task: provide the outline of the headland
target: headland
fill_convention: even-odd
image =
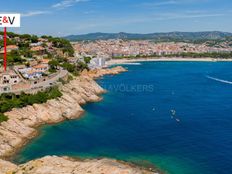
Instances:
[[[82,115],[84,111],[81,106],[82,105],[88,102],[96,102],[101,100],[100,94],[104,93],[106,91],[96,83],[94,79],[109,74],[113,75],[127,71],[122,67],[118,66],[110,69],[102,69],[86,71],[83,71],[81,75],[70,82],[60,87],[62,93],[62,97],[56,99],[50,100],[43,104],[36,104],[22,108],[16,108],[4,114],[8,116],[8,121],[2,122],[0,125],[0,157],[3,159],[8,159],[13,155],[30,140],[38,134],[38,132],[36,128],[44,124],[53,124],[70,119],[77,119]],[[33,174],[44,174],[48,172],[57,173],[71,173],[80,174],[93,172],[94,173],[125,173],[138,174],[143,173],[148,174],[153,173],[152,169],[148,170],[126,163],[114,160],[106,159],[98,159],[81,161],[67,157],[48,156],[43,158],[31,161],[27,163],[18,166],[10,162],[4,160],[0,160],[0,173],[2,174],[27,172]]]

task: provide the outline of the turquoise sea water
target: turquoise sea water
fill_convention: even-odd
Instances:
[[[99,84],[106,88],[109,92],[103,95],[104,99],[102,102],[88,104],[83,107],[87,111],[80,120],[68,121],[55,125],[43,126],[41,129],[41,134],[30,143],[15,156],[15,161],[21,163],[33,159],[47,155],[67,155],[76,157],[87,158],[104,157],[115,158],[138,163],[145,165],[155,165],[167,173],[178,174],[227,174],[232,173],[232,62],[147,62],[140,65],[126,65],[129,71],[116,76],[106,76],[102,79],[98,79]]]

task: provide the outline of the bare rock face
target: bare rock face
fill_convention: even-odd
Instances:
[[[0,174],[6,174],[13,173],[11,171],[18,169],[17,168],[17,166],[11,163],[0,159]]]
[[[54,99],[42,104],[36,104],[22,108],[13,110],[4,114],[8,116],[9,120],[0,124],[0,157],[7,157],[13,153],[24,144],[33,137],[37,134],[36,127],[44,124],[48,124],[57,123],[67,119],[74,119],[79,118],[84,111],[81,107],[81,104],[85,104],[87,102],[95,102],[101,100],[100,94],[105,92],[93,79],[101,76],[105,74],[115,74],[126,71],[121,67],[117,67],[110,69],[101,69],[88,72],[85,72],[79,77],[67,84],[61,87],[61,91],[63,95],[60,98]]]
[[[0,174],[24,174],[22,173],[29,174],[92,174],[147,174],[154,174],[154,172],[139,168],[134,166],[119,162],[115,160],[104,159],[98,160],[91,160],[79,161],[64,157],[48,156],[37,160],[31,161],[25,164],[17,166],[8,162],[7,162],[0,160]]]
[[[109,69],[101,69],[100,71],[96,69],[88,71],[88,72],[86,71],[82,72],[83,77],[84,76],[88,76],[92,78],[96,78],[101,77],[105,75],[114,75],[118,74],[122,72],[126,72],[127,70],[121,66],[119,66]]]

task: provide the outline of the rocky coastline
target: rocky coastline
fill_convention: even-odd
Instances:
[[[36,104],[22,108],[16,108],[4,114],[8,116],[8,121],[0,123],[0,174],[26,173],[31,174],[29,173],[37,174],[54,173],[58,174],[61,173],[65,174],[72,173],[78,174],[87,173],[129,173],[133,174],[146,173],[150,173],[152,172],[114,160],[105,159],[97,160],[91,160],[79,161],[66,157],[49,156],[26,163],[18,166],[5,160],[9,158],[30,140],[38,134],[37,129],[35,128],[44,124],[53,124],[70,119],[77,119],[82,115],[84,111],[81,106],[82,105],[88,102],[96,102],[101,100],[100,94],[104,93],[106,91],[96,83],[94,79],[106,75],[116,75],[127,70],[120,66],[109,69],[101,69],[88,71],[84,71],[81,75],[70,82],[60,87],[60,89],[63,95],[59,98],[51,100],[43,104]]]
[[[152,171],[127,163],[122,162],[115,160],[105,159],[101,159],[83,160],[83,161],[67,157],[47,156],[46,157],[28,162],[28,163],[20,165],[16,165],[6,161],[0,160],[0,174],[92,174],[147,174],[156,174],[156,172]]]

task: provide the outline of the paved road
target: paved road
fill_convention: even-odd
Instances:
[[[55,76],[48,80],[44,81],[41,82],[36,84],[32,84],[31,87],[32,89],[37,88],[43,87],[44,88],[52,86],[61,78],[66,77],[64,76],[68,75],[68,71],[66,70],[60,70],[60,72]]]
[[[31,92],[33,93],[37,91],[38,90],[45,89],[50,87],[56,85],[56,82],[61,78],[63,78],[68,75],[68,71],[66,70],[60,70],[58,74],[57,74],[53,77],[52,77],[48,80],[40,82],[36,84],[32,84],[30,88],[24,89],[14,90],[10,91],[0,92],[0,94],[5,93],[16,93],[20,94],[22,92],[31,93]]]

